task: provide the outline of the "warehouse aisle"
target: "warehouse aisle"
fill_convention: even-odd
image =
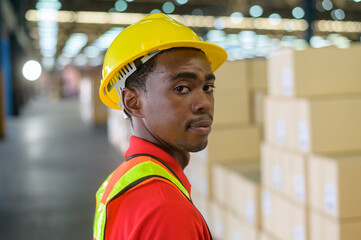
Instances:
[[[34,240],[50,239],[55,240],[74,239],[79,240],[92,238],[92,224],[95,205],[95,191],[105,178],[120,162],[120,155],[107,141],[106,127],[92,127],[84,125],[80,120],[78,100],[64,100],[53,103],[38,101],[30,103],[21,118],[11,119],[7,122],[8,135],[6,141],[0,141],[0,239],[15,240],[21,239]]]

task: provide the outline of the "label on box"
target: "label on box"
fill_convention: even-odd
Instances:
[[[292,95],[294,91],[293,78],[293,74],[291,70],[292,69],[287,68],[283,68],[285,69],[282,69],[282,94],[286,96],[290,96]]]
[[[272,169],[272,176],[273,188],[277,190],[281,190],[282,186],[282,170],[280,166],[278,165],[274,165]]]
[[[295,175],[293,179],[294,187],[294,193],[296,200],[303,203],[304,201],[305,203],[305,178],[301,175]]]
[[[310,134],[309,127],[308,123],[304,122],[299,122],[298,125],[298,143],[300,150],[305,151],[310,151]]]
[[[246,218],[247,222],[252,223],[256,222],[255,221],[255,205],[254,201],[250,200],[247,200],[245,206],[245,210]]]
[[[335,214],[336,214],[337,210],[337,190],[335,184],[330,183],[326,183],[324,186],[324,196],[325,210],[330,213]]]
[[[293,240],[303,240],[307,239],[305,237],[305,230],[303,226],[298,225],[294,227],[293,236]]]
[[[233,229],[231,239],[234,240],[242,240],[241,234],[239,230],[237,230]]]
[[[269,193],[264,191],[262,193],[262,212],[264,216],[270,216],[272,212],[272,201]]]
[[[286,141],[286,124],[284,119],[277,119],[276,122],[276,140],[279,145],[284,145]]]

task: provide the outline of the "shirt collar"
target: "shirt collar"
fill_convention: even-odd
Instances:
[[[191,191],[191,186],[187,178],[178,162],[170,155],[162,149],[154,144],[145,140],[142,139],[135,136],[131,136],[130,138],[130,142],[129,147],[125,154],[124,153],[124,158],[127,158],[133,155],[138,154],[147,154],[152,155],[164,161],[176,174],[179,178],[190,195]]]

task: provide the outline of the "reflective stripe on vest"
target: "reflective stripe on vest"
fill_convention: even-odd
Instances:
[[[93,240],[104,240],[105,232],[107,210],[107,206],[110,201],[132,189],[138,186],[143,182],[147,180],[157,178],[164,181],[164,180],[181,192],[184,196],[190,200],[190,197],[188,192],[179,180],[172,174],[170,170],[159,161],[149,156],[137,156],[129,161],[122,163],[105,181],[98,190],[96,196],[96,200],[97,204],[96,208],[93,233]]]

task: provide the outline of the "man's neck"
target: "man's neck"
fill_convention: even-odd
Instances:
[[[181,150],[172,148],[168,143],[164,142],[161,141],[145,131],[141,131],[134,129],[134,136],[149,142],[155,145],[163,150],[175,159],[179,164],[183,170],[184,170],[187,165],[189,164],[190,156],[189,152],[185,150]]]

